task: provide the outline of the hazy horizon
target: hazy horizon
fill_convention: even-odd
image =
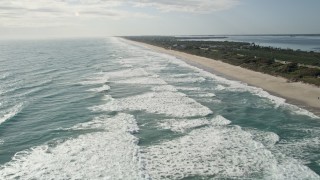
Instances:
[[[320,2],[316,0],[312,0],[305,2],[297,0],[290,0],[259,2],[252,0],[198,0],[176,1],[173,2],[165,0],[135,0],[131,1],[123,0],[45,0],[41,1],[19,0],[4,0],[0,2],[0,39],[25,39],[70,38],[85,37],[83,38],[97,37],[118,36],[141,35],[241,35],[280,34],[320,34],[320,25],[318,22]]]

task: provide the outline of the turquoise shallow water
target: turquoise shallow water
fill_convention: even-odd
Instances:
[[[57,40],[45,41],[12,41],[0,42],[0,176],[4,179],[181,179],[208,179],[212,178],[241,179],[249,178],[256,179],[320,179],[320,119],[307,111],[286,103],[284,99],[273,96],[262,90],[236,81],[232,81],[191,66],[176,58],[131,45],[123,40],[115,38],[100,39]]]

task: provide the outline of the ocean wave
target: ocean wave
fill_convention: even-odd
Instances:
[[[52,83],[54,81],[51,79],[46,79],[48,80],[40,81],[36,81],[23,86],[18,83],[11,84],[11,86],[4,90],[0,93],[0,95],[5,95],[10,93],[11,94],[15,94],[16,97],[27,96],[25,95],[33,94],[44,89],[44,87]]]
[[[303,138],[298,140],[280,141],[278,145],[277,146],[280,152],[289,156],[295,157],[301,161],[305,164],[311,163],[309,159],[318,159],[319,155],[318,150],[319,152],[320,142],[320,138],[318,137],[312,137],[308,138]]]
[[[281,106],[282,109],[287,110],[292,114],[297,115],[301,115],[308,116],[314,119],[319,119],[320,117],[316,115],[311,112],[297,106],[286,103]]]
[[[12,73],[2,73],[4,74],[0,75],[0,80],[5,80],[12,75],[10,74]]]
[[[195,119],[166,119],[161,121],[157,123],[158,127],[162,128],[163,129],[168,129],[174,132],[178,132],[183,133],[187,131],[188,130],[192,130],[192,129],[204,126],[225,126],[230,124],[232,122],[219,115],[213,118],[214,119],[209,120],[205,118]]]
[[[140,95],[134,96],[118,99],[113,99],[109,100],[106,104],[89,108],[95,111],[111,111],[134,110],[144,110],[151,113],[164,114],[168,116],[179,117],[205,116],[213,112],[208,108],[195,101],[195,100],[188,97],[185,94],[177,92],[169,92],[163,91],[165,92],[151,92]]]
[[[106,131],[82,135],[76,138],[67,140],[54,146],[46,145],[35,147],[31,149],[17,153],[10,162],[0,166],[0,177],[7,179],[15,179],[23,177],[23,179],[111,179],[148,179],[148,174],[144,171],[144,165],[142,164],[139,152],[138,139],[131,134],[138,131],[138,127],[133,116],[126,114],[120,114],[114,117],[104,119],[94,123],[91,128],[99,125],[104,127]],[[89,127],[92,125],[88,124],[83,126]]]
[[[202,93],[200,94],[195,95],[198,97],[206,98],[215,97],[217,96],[213,93]]]
[[[0,125],[5,122],[9,120],[19,113],[21,111],[23,104],[24,103],[19,103],[21,104],[18,104],[12,107],[7,110],[5,110],[2,114],[1,116],[0,114]]]
[[[114,83],[131,84],[136,84],[153,85],[165,85],[168,83],[160,78],[154,76],[150,76],[148,77],[141,77],[131,78],[123,80],[113,81]]]
[[[169,77],[164,79],[167,81],[173,83],[195,83],[204,82],[206,79],[203,77]]]
[[[118,71],[104,72],[103,75],[109,78],[114,79],[134,77],[139,77],[148,76],[150,75],[145,69],[141,68],[130,68],[128,69],[120,70]]]
[[[158,127],[159,127],[162,129],[167,129],[172,131],[175,132],[183,133],[187,131],[188,130],[203,126],[208,125],[210,124],[208,120],[206,119],[165,119],[167,120],[163,120],[157,123]]]
[[[220,84],[216,86],[215,90],[221,91],[226,89],[226,87],[222,85],[221,86]]]
[[[199,91],[203,90],[199,87],[179,87],[181,86],[177,87],[178,90],[187,91]]]
[[[100,84],[104,84],[108,82],[108,78],[106,77],[95,77],[97,78],[92,78],[84,80],[85,81],[80,82],[81,85],[93,85]]]
[[[163,85],[159,86],[156,86],[151,88],[152,91],[169,91],[173,92],[177,91],[176,87],[175,87],[171,85]]]
[[[309,160],[318,160],[319,158],[320,142],[320,128],[318,127],[301,127],[294,124],[287,124],[281,127],[281,128],[288,132],[293,131],[294,133],[298,135],[303,134],[306,136],[300,138],[286,139],[281,139],[277,145],[277,149],[282,153],[300,160],[301,161],[305,164],[308,164],[312,162]]]
[[[273,132],[261,131],[262,130],[252,129],[246,129],[246,131],[250,133],[255,141],[257,141],[261,143],[266,147],[270,148],[276,146],[274,145],[280,141],[280,139],[279,135]]]
[[[183,74],[174,74],[170,75],[170,77],[175,78],[180,78],[193,77],[197,77],[202,76],[200,74],[196,73],[185,73]]]
[[[101,92],[106,91],[110,89],[110,86],[106,85],[101,86],[103,87],[93,88],[88,90],[88,91],[95,92]]]
[[[241,128],[220,126],[211,126],[192,130],[189,134],[179,138],[167,141],[142,149],[142,154],[145,161],[146,167],[152,179],[180,179],[197,176],[204,177],[213,176],[216,178],[230,178],[234,179],[243,178],[256,178],[257,176],[272,179],[302,179],[307,177],[310,179],[316,179],[320,177],[307,167],[290,158],[282,157],[281,162],[267,149],[260,143],[253,140],[250,134],[245,132]]]

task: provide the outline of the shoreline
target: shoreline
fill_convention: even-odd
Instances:
[[[148,44],[125,39],[123,39],[129,43],[151,49],[151,50],[162,53],[171,55],[176,57],[184,61],[189,64],[204,70],[224,77],[231,80],[237,80],[245,83],[251,86],[261,88],[271,94],[285,99],[287,103],[295,105],[299,107],[307,110],[313,113],[318,116],[320,116],[320,99],[317,98],[320,97],[320,88],[313,85],[305,84],[300,82],[288,83],[286,79],[282,77],[278,77],[267,74],[265,74],[229,64],[221,61],[207,58],[186,53],[178,51],[165,49],[164,48]]]

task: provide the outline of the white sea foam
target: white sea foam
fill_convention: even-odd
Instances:
[[[80,83],[85,85],[90,84],[104,84],[110,81],[110,80],[113,81],[126,78],[141,77],[150,75],[143,69],[141,68],[132,68],[128,69],[122,70],[107,72],[100,72],[95,74],[95,77],[91,78],[88,79]]]
[[[201,88],[199,87],[175,87],[179,90],[186,91],[201,91]]]
[[[6,110],[0,114],[0,125],[13,117],[21,111],[23,104],[24,103],[19,103],[21,104],[18,104],[12,107],[7,110]]]
[[[165,81],[157,77],[151,76],[147,77],[139,77],[133,78],[122,80],[114,81],[115,83],[132,84],[137,84],[154,85],[163,85],[168,84]]]
[[[174,132],[180,132],[182,133],[186,131],[187,130],[206,125],[209,125],[210,123],[208,120],[204,119],[191,119],[193,120],[187,119],[166,119],[168,120],[164,120],[158,123],[158,126],[163,129],[168,129]]]
[[[103,99],[105,101],[114,101],[113,97],[110,95],[105,95]]]
[[[154,84],[159,85],[163,85],[167,84],[163,79],[159,78],[159,76],[155,74],[151,74],[147,72],[144,68],[132,68],[123,70],[118,71],[106,72],[102,75],[105,77],[106,77],[115,83],[132,84],[143,84],[150,85]]]
[[[206,79],[202,77],[169,77],[164,79],[167,80],[165,81],[176,83],[191,83],[204,82]]]
[[[154,91],[170,91],[174,92],[178,90],[173,86],[171,85],[163,85],[161,86],[157,86],[150,88]]]
[[[308,116],[315,119],[319,119],[320,117],[319,117],[311,112],[301,108],[294,105],[288,104],[287,103],[285,104],[282,106],[280,106],[284,109],[289,110],[289,112],[291,112],[293,114],[299,115],[303,115]]]
[[[305,164],[306,164],[310,163],[310,159],[318,159],[319,153],[315,153],[319,151],[320,143],[320,137],[316,136],[312,136],[314,137],[301,138],[303,139],[295,140],[284,140],[280,141],[277,145],[277,149],[284,154],[297,158]]]
[[[138,66],[141,67],[142,67],[149,72],[150,71],[155,72],[159,72],[167,66],[166,60],[162,59],[160,59],[156,56],[149,56],[151,55],[147,52],[144,52],[140,50],[136,51],[137,56],[135,57],[123,59],[120,62],[121,65],[125,67],[129,66],[134,67]],[[137,54],[138,52],[139,54],[139,55]]]
[[[227,119],[220,115],[218,115],[212,119],[210,124],[212,125],[219,126],[228,125],[232,122],[231,121]]]
[[[122,70],[118,71],[106,72],[105,71],[104,76],[106,76],[113,79],[116,78],[123,78],[136,77],[147,76],[150,74],[147,72],[142,68],[131,68],[129,69]]]
[[[198,94],[195,96],[200,97],[213,97],[217,96],[213,93],[201,93],[203,94]]]
[[[279,143],[280,138],[276,133],[263,131],[258,130],[254,129],[249,129],[245,131],[249,132],[252,135],[253,139],[257,141],[262,143],[264,146],[269,147],[274,147],[274,146],[278,141]]]
[[[200,75],[197,73],[186,73],[184,74],[174,74],[170,75],[170,77],[174,78],[178,78],[191,77],[195,77]]]
[[[266,174],[265,179],[272,180],[284,180],[301,179],[316,180],[320,179],[319,175],[314,172],[311,170],[306,166],[301,165],[301,164],[302,163],[295,159],[289,158],[281,161],[278,166],[274,166],[270,167],[269,172],[273,172],[271,173]]]
[[[177,92],[169,92],[163,91],[165,92],[152,92],[126,98],[109,100],[105,105],[96,106],[91,109],[98,111],[110,111],[133,110],[144,110],[151,113],[164,114],[169,116],[178,117],[205,116],[212,113],[211,110],[192,99],[187,97],[185,94]]]
[[[219,115],[213,118],[214,119],[209,120],[205,118],[195,119],[167,119],[159,122],[158,125],[160,127],[164,129],[168,129],[174,132],[182,132],[182,133],[188,130],[203,126],[209,126],[207,125],[214,126],[223,126],[228,125],[232,122]]]
[[[103,87],[93,88],[88,90],[88,91],[97,92],[101,92],[106,91],[110,89],[110,86],[106,85],[101,86]]]
[[[222,85],[218,84],[220,85],[216,85],[218,86],[214,89],[220,91],[227,89],[226,88],[226,87]]]
[[[156,73],[158,73],[167,68],[168,64],[163,59],[158,62],[157,63],[156,59],[152,60],[154,61],[148,62],[148,66],[145,67],[146,70]]]
[[[97,78],[92,78],[84,80],[85,81],[80,82],[80,84],[85,85],[91,85],[100,84],[104,84],[108,82],[108,78],[106,77],[95,77]]]
[[[146,167],[149,172],[152,179],[181,179],[196,176],[213,176],[216,178],[230,178],[234,179],[241,178],[255,178],[258,176],[273,179],[302,179],[306,177],[309,179],[316,179],[320,177],[307,167],[291,159],[287,161],[285,157],[279,162],[275,156],[260,143],[253,140],[250,134],[236,127],[214,126],[192,130],[189,134],[177,139],[168,141],[155,145],[147,147],[143,150],[143,155],[145,159]]]
[[[87,128],[92,125],[92,129],[98,126],[105,128],[105,131],[82,135],[76,138],[67,140],[63,143],[59,143],[55,146],[45,145],[36,147],[29,150],[17,153],[13,158],[13,160],[0,167],[0,177],[7,179],[92,179],[148,179],[148,174],[145,173],[143,165],[140,158],[138,143],[138,139],[131,134],[138,130],[135,120],[132,115],[124,114],[120,114],[112,118],[94,120],[93,124],[82,124]]]

